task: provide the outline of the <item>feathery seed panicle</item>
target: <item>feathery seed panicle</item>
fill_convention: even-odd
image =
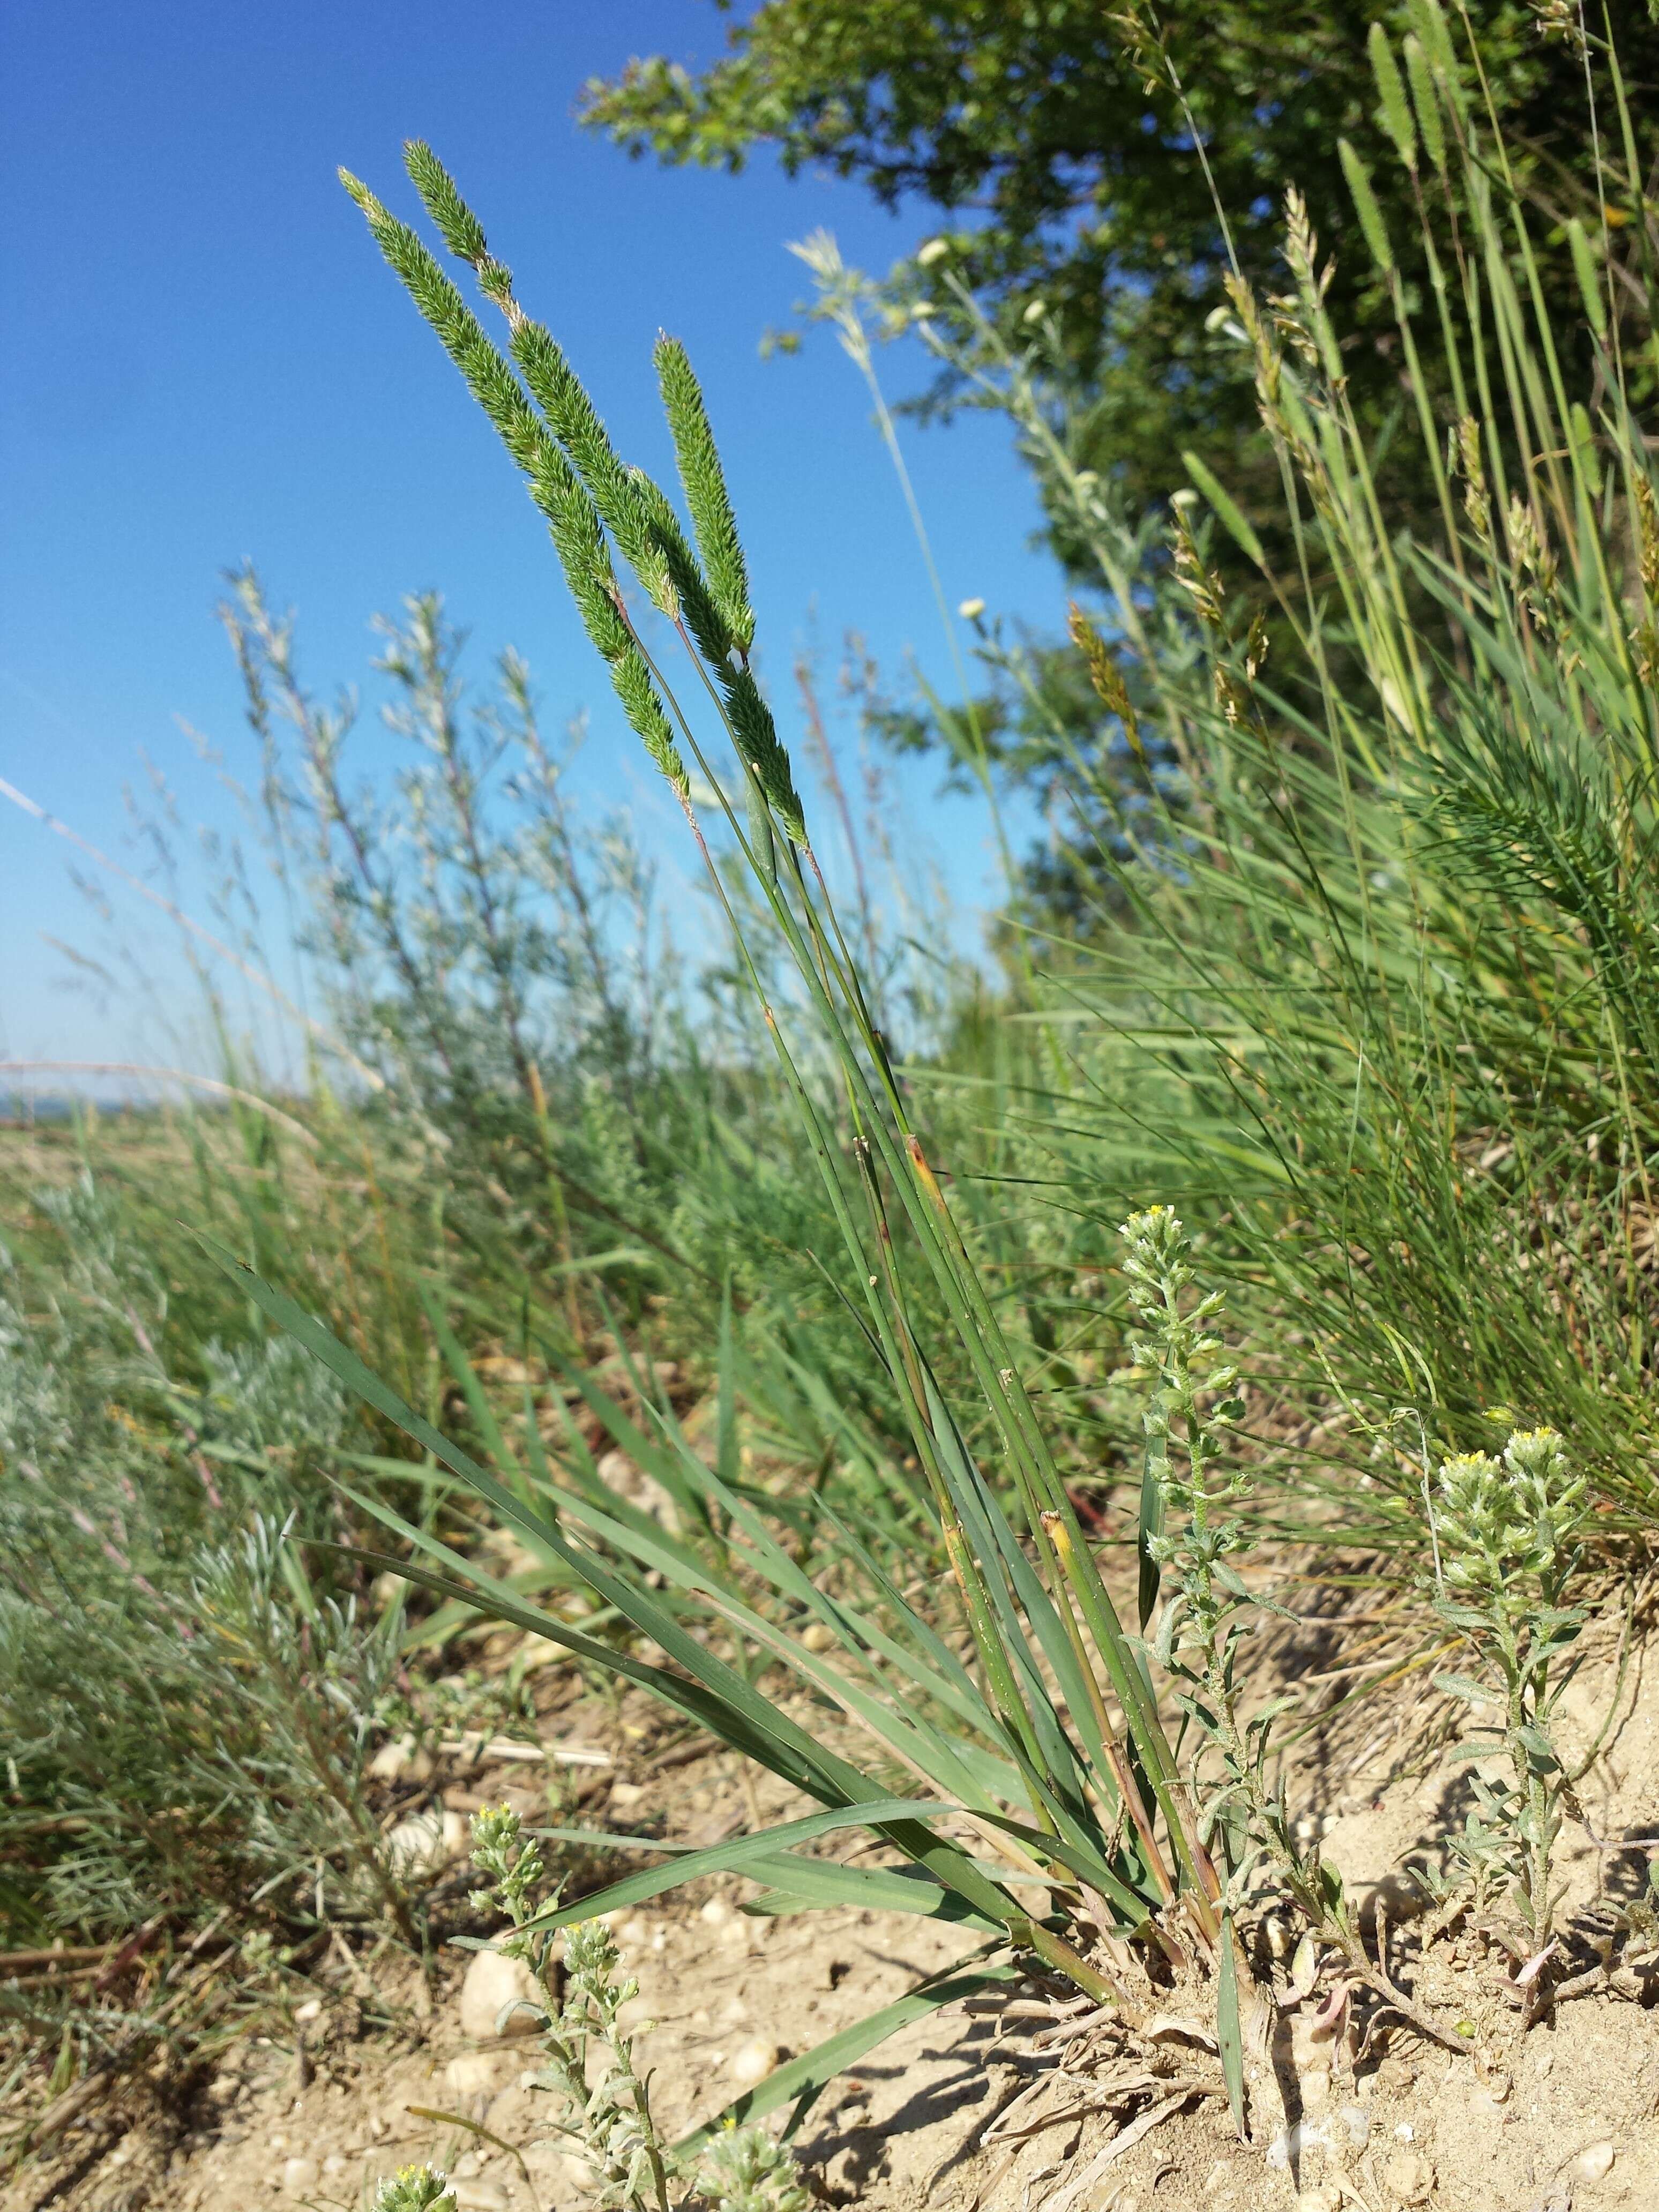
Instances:
[[[1068,602],[1068,632],[1073,642],[1083,656],[1094,689],[1107,708],[1119,717],[1127,739],[1138,759],[1145,758],[1137,716],[1121,672],[1103,637],[1075,601]]]

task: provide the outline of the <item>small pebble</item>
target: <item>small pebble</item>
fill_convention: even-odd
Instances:
[[[635,1916],[625,1922],[617,1932],[623,1942],[641,1946],[647,1941],[651,1931],[649,1923]]]
[[[1596,2183],[1606,2178],[1614,2164],[1616,2154],[1613,2144],[1606,2139],[1589,2145],[1579,2156],[1576,2162],[1576,2172],[1580,2179],[1589,2183]]]
[[[1290,1956],[1294,1947],[1292,1933],[1287,1923],[1279,1917],[1271,1915],[1263,1921],[1263,1931],[1270,1954],[1275,1960],[1283,1960]]]
[[[348,2160],[337,2154],[331,2154],[323,2160],[323,2172],[325,2176],[336,2176],[348,2170]]]
[[[282,2171],[282,2187],[289,2197],[300,2197],[314,2190],[320,2181],[320,2168],[317,2160],[308,2156],[295,2156],[286,2160]]]
[[[293,2016],[297,2024],[305,2025],[314,2021],[320,2017],[323,2008],[321,1998],[313,1998],[298,2007]]]
[[[732,1909],[721,1898],[712,1898],[704,1904],[701,1910],[700,1918],[707,1924],[716,1927],[724,1926],[733,1919]]]
[[[461,2033],[475,2040],[490,2039],[500,2034],[516,2036],[535,2033],[538,2024],[536,2015],[517,2000],[537,2001],[537,1989],[526,1962],[495,1951],[476,1954],[464,1978],[459,2001]],[[516,2008],[502,2019],[507,2008],[516,2003]]]
[[[745,2088],[757,2086],[776,2069],[781,2055],[776,2045],[760,2038],[752,2038],[742,2044],[733,2054],[730,2069],[732,2078]]]
[[[1296,2212],[1341,2212],[1342,2193],[1335,2185],[1326,2185],[1306,2189],[1298,2193],[1295,2200]]]
[[[433,1875],[441,1869],[447,1860],[443,1816],[441,1811],[431,1809],[397,1823],[385,1838],[386,1858],[393,1873],[407,1880]]]
[[[465,2052],[449,2060],[445,2070],[446,2083],[451,2094],[461,2100],[491,2094],[498,2085],[501,2072],[501,2055],[491,2052]]]
[[[1435,2170],[1431,2161],[1419,2153],[1402,2149],[1390,2155],[1383,2172],[1384,2185],[1393,2201],[1401,2206],[1413,2207],[1428,2203],[1435,2186]]]
[[[1325,2140],[1322,2131],[1317,2127],[1298,2121],[1294,2126],[1280,2131],[1271,2142],[1266,2154],[1266,2163],[1269,2168],[1277,2170],[1295,2169],[1309,2149],[1322,2145]]]
[[[815,1621],[807,1625],[801,1633],[800,1641],[804,1649],[811,1653],[821,1653],[835,1648],[839,1640],[834,1630],[826,1623]]]
[[[1363,2105],[1350,2102],[1340,2109],[1340,2118],[1349,2144],[1354,2149],[1363,2149],[1369,2141],[1371,2126],[1371,2115]]]
[[[454,2202],[461,2212],[507,2212],[508,2200],[507,2191],[501,2185],[488,2179],[459,2179],[453,2185]]]
[[[405,1736],[383,1745],[372,1758],[368,1772],[374,1778],[389,1781],[405,1779],[419,1783],[429,1779],[434,1770],[431,1756],[422,1748],[417,1748],[413,1736]]]
[[[611,1784],[609,1795],[611,1806],[620,1810],[628,1810],[637,1807],[647,1796],[645,1786],[617,1781]]]

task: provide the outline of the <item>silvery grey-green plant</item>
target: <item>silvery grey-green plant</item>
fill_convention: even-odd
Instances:
[[[607,1927],[599,1920],[580,1921],[566,1929],[562,1954],[550,1929],[535,1923],[547,1905],[545,1862],[514,1811],[488,1808],[473,1817],[473,1863],[489,1880],[473,1902],[504,1913],[513,1928],[497,1948],[526,1964],[541,1993],[544,2063],[535,2073],[533,2087],[555,2094],[562,2108],[556,2125],[590,2169],[594,2198],[601,2212],[668,2212],[673,2160],[652,2115],[648,2085],[634,2065],[634,2033],[620,2025],[620,2012],[639,1993],[636,1981],[621,1975],[619,1954]]]
[[[1224,1872],[1223,1912],[1231,1915],[1261,1886],[1287,1892],[1314,1936],[1334,1945],[1349,1978],[1372,1989],[1423,2033],[1455,2050],[1458,2040],[1415,2004],[1368,1955],[1340,1870],[1300,1838],[1281,1782],[1270,1773],[1274,1723],[1298,1700],[1289,1692],[1253,1705],[1240,1663],[1262,1614],[1293,1615],[1247,1583],[1233,1562],[1254,1540],[1237,1511],[1252,1488],[1248,1464],[1229,1437],[1244,1409],[1237,1369],[1222,1334],[1224,1294],[1200,1289],[1191,1261],[1192,1240],[1171,1207],[1158,1205],[1131,1216],[1123,1224],[1123,1270],[1139,1333],[1129,1346],[1138,1365],[1150,1372],[1151,1394],[1145,1414],[1146,1468],[1141,1544],[1157,1580],[1142,1587],[1145,1607],[1162,1584],[1162,1611],[1149,1649],[1176,1683],[1176,1700],[1197,1739],[1191,1783],[1200,1838],[1219,1850]]]
[[[1246,1718],[1238,1665],[1262,1599],[1248,1586],[1231,1562],[1253,1540],[1235,1511],[1251,1487],[1247,1467],[1227,1439],[1243,1411],[1237,1368],[1220,1333],[1224,1294],[1197,1291],[1189,1236],[1171,1207],[1159,1205],[1130,1216],[1123,1224],[1123,1272],[1139,1334],[1129,1340],[1130,1356],[1151,1376],[1151,1391],[1144,1418],[1147,1462],[1141,1541],[1163,1593],[1152,1651],[1176,1682],[1179,1707],[1200,1735],[1199,1759],[1212,1751],[1220,1761],[1221,1780],[1200,1776],[1193,1784],[1206,1843],[1221,1838],[1233,1884],[1241,1886],[1265,1856],[1316,1925],[1340,1905],[1316,1861],[1300,1850],[1282,1793],[1267,1776],[1273,1721],[1293,1700],[1281,1698]]]
[[[381,2180],[374,2200],[373,2212],[453,2212],[456,2202],[453,2188],[446,2174],[427,2164],[410,2164]]]
[[[1588,1484],[1555,1430],[1543,1427],[1512,1431],[1500,1459],[1481,1450],[1444,1459],[1429,1499],[1435,1613],[1460,1636],[1471,1655],[1470,1671],[1437,1674],[1436,1685],[1477,1709],[1471,1732],[1508,1763],[1507,1786],[1477,1777],[1486,1836],[1500,1837],[1517,1863],[1519,1901],[1527,1926],[1537,1943],[1547,1941],[1558,1895],[1552,1887],[1551,1856],[1574,1785],[1553,1731],[1559,1702],[1576,1670],[1569,1656],[1588,1619],[1584,1605],[1567,1601],[1588,1512]],[[1486,1723],[1478,1713],[1496,1705],[1502,1718]]]
[[[715,2212],[808,2212],[813,2199],[788,2148],[764,2129],[724,2127],[711,2138],[698,2163],[697,2197]]]
[[[619,2014],[638,1995],[637,1981],[622,1973],[620,1954],[605,1923],[594,1918],[568,1924],[562,1944],[547,1923],[547,1907],[558,1898],[538,1842],[509,1808],[481,1810],[472,1824],[472,1863],[488,1882],[473,1895],[476,1906],[503,1913],[512,1928],[495,1948],[526,1962],[542,1995],[541,2031],[545,2060],[533,2083],[560,2099],[559,2131],[591,2170],[592,2196],[601,2212],[664,2212],[693,2200],[722,2212],[805,2212],[809,2201],[792,2155],[762,2128],[725,2127],[711,2135],[699,2154],[682,2155],[664,2142],[651,2111],[649,2083],[634,2063],[636,2030],[623,2028]]]

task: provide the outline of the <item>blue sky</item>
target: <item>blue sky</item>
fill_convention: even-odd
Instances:
[[[702,0],[565,0],[464,10],[428,0],[118,8],[109,0],[12,0],[0,23],[7,126],[0,147],[0,284],[7,304],[0,372],[0,775],[135,868],[122,794],[152,761],[173,782],[185,822],[228,823],[228,805],[179,728],[181,720],[243,758],[235,672],[212,613],[223,566],[252,557],[276,602],[297,609],[305,673],[321,690],[367,674],[372,616],[411,590],[436,586],[474,636],[474,666],[509,641],[530,658],[550,719],[587,705],[594,725],[579,776],[598,806],[637,798],[647,837],[678,859],[512,468],[373,248],[334,174],[342,161],[410,214],[399,143],[427,136],[461,180],[529,303],[563,340],[628,456],[666,465],[649,355],[659,325],[685,338],[704,380],[756,575],[763,663],[789,736],[789,662],[810,616],[826,648],[859,629],[896,687],[908,649],[947,687],[950,666],[921,562],[860,384],[826,332],[793,359],[762,360],[757,340],[808,288],[784,242],[826,224],[850,260],[882,269],[930,228],[923,208],[886,216],[848,184],[757,164],[736,179],[635,163],[573,121],[579,84],[643,51],[707,58],[720,44],[721,18]],[[57,839],[0,805],[0,1048],[13,1057],[120,1058],[156,1050],[152,1010],[65,991],[69,964],[47,940],[90,945],[99,933]],[[1063,609],[1054,565],[1030,547],[1034,501],[995,423],[908,433],[906,448],[952,603],[966,594],[1052,629]],[[971,901],[989,882],[984,825],[917,766],[902,778],[904,803],[933,840],[956,894]],[[111,885],[116,925],[160,982],[161,1012],[185,1002],[166,925]],[[896,392],[925,375],[924,362],[890,352],[884,370]],[[362,764],[383,767],[390,742],[368,729]]]

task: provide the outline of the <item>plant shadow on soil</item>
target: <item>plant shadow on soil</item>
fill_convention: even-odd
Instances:
[[[793,2140],[820,2200],[884,2212],[1038,2212],[1049,2201],[1073,2212],[1255,2212],[1258,2207],[1425,2206],[1486,2212],[1659,2204],[1659,2010],[1601,1993],[1577,1999],[1522,2035],[1503,1986],[1502,1953],[1468,1929],[1419,1952],[1419,1922],[1387,1892],[1391,1960],[1423,2003],[1472,2032],[1468,2057],[1429,2048],[1405,2032],[1380,2035],[1350,2069],[1302,2012],[1283,2014],[1250,2071],[1251,2143],[1238,2144],[1219,2096],[1189,2099],[1071,2202],[1075,2180],[1106,2149],[1124,2117],[1090,2109],[1091,2082],[1030,2043],[1034,2026],[951,2009],[915,2022],[827,2087]],[[386,2172],[429,2158],[454,2174],[460,2212],[535,2212],[581,2205],[576,2168],[546,2129],[546,2101],[525,2086],[532,2042],[468,2043],[458,2024],[461,1953],[440,1951],[428,2019],[416,2017],[413,1965],[374,1967],[400,2030],[372,2032],[344,1972],[316,1970],[319,2010],[303,2039],[246,2039],[166,2099],[137,2087],[13,2174],[0,2194],[0,2212],[228,2212],[289,2203],[362,2212]],[[650,2027],[639,2045],[662,2124],[672,2135],[712,2118],[737,2091],[734,2066],[745,2045],[799,2053],[899,1995],[971,1948],[961,1929],[842,1910],[789,1918],[744,1914],[739,1884],[702,1883],[619,1917],[614,1929]],[[1289,1785],[1365,1904],[1413,1855],[1430,1851],[1462,1816],[1468,1780],[1447,1764],[1447,1725],[1420,1670],[1322,1720]],[[1634,1839],[1659,1833],[1659,1702],[1639,1645],[1629,1663],[1620,1713],[1582,1793],[1589,1828],[1624,1850],[1600,1850],[1573,1827],[1563,1838],[1564,1936],[1582,1946],[1646,1891],[1648,1850]],[[543,1736],[607,1745],[617,1765],[585,1788],[584,1823],[605,1820],[608,1790],[624,1784],[616,1826],[688,1840],[757,1809],[723,1754],[653,1765],[656,1721],[642,1700],[585,1698],[567,1684]],[[1264,1637],[1264,1674],[1304,1682],[1336,1663],[1339,1623]],[[1592,1735],[1613,1692],[1617,1622],[1603,1620],[1573,1698],[1568,1727]],[[523,1768],[434,1778],[429,1794],[468,1806],[526,1786]],[[1014,2097],[1046,2075],[1054,2083],[1028,2135],[986,2148],[980,2140]],[[424,2119],[413,2108],[458,2113],[522,2150],[524,2166],[461,2125]],[[760,1778],[757,1810],[769,1821],[803,1809],[780,1784]]]

